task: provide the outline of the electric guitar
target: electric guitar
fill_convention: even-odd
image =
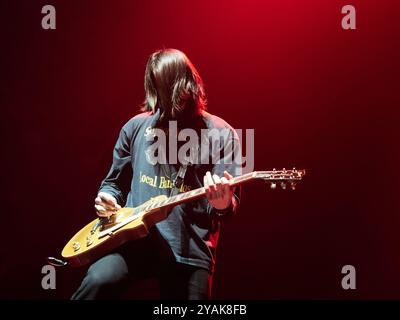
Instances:
[[[92,262],[128,241],[135,240],[147,236],[150,228],[167,217],[173,207],[182,203],[194,200],[201,197],[205,196],[205,189],[203,187],[169,197],[161,194],[134,208],[122,208],[109,217],[105,218],[101,217],[94,220],[77,232],[65,246],[62,252],[62,256],[66,263],[74,267],[81,266]],[[263,180],[269,183],[273,190],[279,185],[282,189],[286,189],[288,185],[294,190],[297,182],[302,179],[305,174],[305,170],[274,170],[270,171],[256,171],[232,178],[229,182],[231,186],[237,185],[254,180],[259,179]]]

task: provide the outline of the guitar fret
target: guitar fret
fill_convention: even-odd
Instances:
[[[204,190],[204,188],[200,188],[195,190],[194,191],[195,196],[196,195],[202,193]]]
[[[231,180],[233,183],[237,183],[242,181],[247,180],[252,178],[252,173],[250,173],[240,176],[236,177]]]
[[[180,194],[176,196],[176,201],[177,201],[181,200],[182,196],[181,194]]]

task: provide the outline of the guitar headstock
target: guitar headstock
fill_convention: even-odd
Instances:
[[[286,189],[288,184],[294,190],[297,182],[301,180],[305,174],[305,170],[298,170],[294,168],[290,170],[286,170],[284,167],[282,170],[276,170],[275,168],[271,171],[257,171],[253,172],[254,178],[261,179],[270,184],[271,189],[275,189],[279,185],[282,189]]]

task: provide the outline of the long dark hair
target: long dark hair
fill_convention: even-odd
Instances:
[[[183,114],[192,115],[199,114],[206,106],[206,99],[202,79],[194,66],[184,53],[175,49],[163,49],[157,51],[150,55],[146,67],[144,83],[145,91],[145,100],[142,106],[142,111],[149,111],[154,113],[159,109],[161,114],[160,120],[176,119]]]

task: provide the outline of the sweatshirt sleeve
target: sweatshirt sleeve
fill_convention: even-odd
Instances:
[[[115,197],[118,203],[122,206],[125,204],[127,196],[130,190],[130,185],[132,177],[132,165],[131,142],[125,125],[121,130],[113,151],[113,159],[111,167],[107,175],[101,184],[98,192],[105,192],[110,194]]]

